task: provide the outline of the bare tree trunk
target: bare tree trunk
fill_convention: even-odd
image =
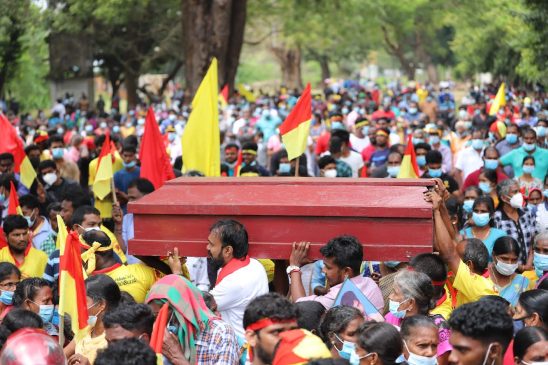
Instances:
[[[129,70],[124,72],[125,78],[125,85],[127,93],[128,110],[136,107],[139,100],[137,92],[138,86],[138,81],[139,75]]]
[[[219,80],[221,85],[229,83],[231,89],[233,89],[236,72],[242,47],[245,24],[247,0],[181,0],[182,10],[183,44],[185,59],[184,70],[187,89],[193,94],[199,85],[209,66],[212,57],[217,57],[219,64]]]
[[[303,87],[301,71],[301,62],[302,56],[300,48],[286,48],[284,45],[279,47],[271,47],[271,50],[280,64],[282,76],[282,84],[289,88],[295,88],[299,89]]]
[[[322,82],[323,82],[331,77],[329,65],[329,59],[327,55],[322,55],[319,60],[319,63],[321,68]]]

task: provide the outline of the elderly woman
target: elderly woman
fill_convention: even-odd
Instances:
[[[529,209],[523,207],[524,198],[516,181],[508,179],[500,183],[498,187],[499,205],[495,215],[495,222],[496,228],[503,230],[509,236],[515,239],[518,243],[520,250],[518,260],[519,265],[517,271],[520,272],[533,269],[533,249],[532,251],[533,240],[537,232],[534,216]]]
[[[385,321],[395,326],[400,327],[404,318],[410,317],[418,314],[422,315],[429,316],[430,310],[435,307],[434,294],[434,289],[430,279],[425,273],[406,270],[402,270],[395,275],[393,289],[389,297],[389,313],[386,314]],[[451,350],[449,342],[449,330],[443,317],[439,315],[432,315],[431,318],[438,328],[439,342],[437,350],[438,365],[446,364]]]
[[[178,275],[167,275],[155,283],[151,288],[145,301],[151,308],[154,314],[158,315],[162,310],[167,310],[167,328],[170,333],[164,338],[163,355],[173,364],[237,364],[239,360],[239,349],[237,339],[233,329],[210,311],[206,305],[199,289],[187,279]]]
[[[353,361],[356,356],[355,348],[358,338],[358,329],[364,322],[364,318],[361,312],[357,308],[346,306],[338,306],[332,308],[326,312],[325,316],[319,327],[319,335],[330,350],[332,354],[333,358],[341,358]]]
[[[403,356],[409,365],[437,364],[437,350],[439,341],[438,328],[431,318],[421,315],[407,317],[403,322],[401,328],[401,334],[404,346]]]

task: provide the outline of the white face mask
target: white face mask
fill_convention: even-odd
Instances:
[[[407,361],[408,365],[436,365],[437,363],[437,356],[428,357],[415,354],[410,351],[406,343],[406,341],[403,341],[404,344],[409,354]]]
[[[329,169],[324,171],[324,177],[333,178],[337,177],[337,173],[336,169]]]
[[[522,194],[518,192],[513,196],[512,197],[509,202],[512,207],[516,209],[522,208],[523,204],[523,196]]]
[[[505,276],[509,276],[513,274],[514,274],[518,267],[518,263],[512,264],[501,262],[498,258],[496,263],[495,268],[501,275]]]
[[[45,183],[51,186],[52,185],[56,182],[57,178],[57,177],[56,173],[48,173],[44,175],[43,174],[43,179]]]

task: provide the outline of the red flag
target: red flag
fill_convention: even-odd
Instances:
[[[413,145],[412,140],[412,135],[409,135],[407,145],[398,176],[398,178],[419,178],[419,170]]]
[[[13,183],[13,181],[10,181],[10,191],[8,207],[8,214],[11,215],[23,215],[22,212],[18,199],[17,192]]]
[[[222,89],[220,93],[220,94],[223,98],[226,104],[227,102],[228,104],[229,94],[229,89],[228,84],[225,84],[225,85]]]
[[[105,134],[105,138],[104,142],[102,146],[100,155],[98,157],[97,170],[99,170],[99,167],[101,163],[101,161],[106,155],[110,155],[112,150],[112,146],[110,137],[110,133],[106,132]]]
[[[144,133],[141,142],[141,146],[139,155],[141,163],[140,177],[148,179],[154,186],[156,190],[168,180],[175,178],[169,157],[167,154],[158,125],[156,121],[152,107],[150,107],[147,113]]]
[[[19,173],[21,164],[26,156],[24,150],[24,146],[23,141],[19,137],[15,129],[7,119],[1,112],[0,114],[0,153],[10,152],[14,157],[14,169],[16,173]]]
[[[59,266],[59,289],[60,293],[59,300],[59,313],[62,315],[70,315],[73,332],[79,337],[83,335],[82,331],[88,326],[88,315],[86,295],[82,264],[80,242],[77,231],[72,231],[70,235],[67,237],[65,245],[61,248]]]
[[[167,326],[169,310],[169,305],[166,301],[163,305],[157,316],[157,317],[154,323],[149,345],[153,349],[157,356],[161,356],[162,352],[162,348],[165,331]]]
[[[243,163],[242,151],[240,148],[238,155],[237,161],[235,167],[234,166],[233,176],[235,176],[235,177],[240,175],[240,171],[242,163]]]

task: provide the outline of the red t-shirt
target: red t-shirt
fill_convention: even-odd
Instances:
[[[330,132],[324,132],[323,134],[318,137],[315,149],[315,154],[318,156],[327,151],[329,147],[329,141],[331,136]]]
[[[464,191],[470,186],[478,186],[479,184],[479,176],[483,170],[483,167],[469,174],[465,180],[462,187],[462,191]],[[504,180],[508,179],[508,176],[502,172],[502,170],[499,166],[496,171],[497,173],[497,181],[500,182]]]
[[[362,152],[362,157],[364,162],[369,162],[373,153],[376,151],[376,147],[373,145],[371,144],[365,148]]]

